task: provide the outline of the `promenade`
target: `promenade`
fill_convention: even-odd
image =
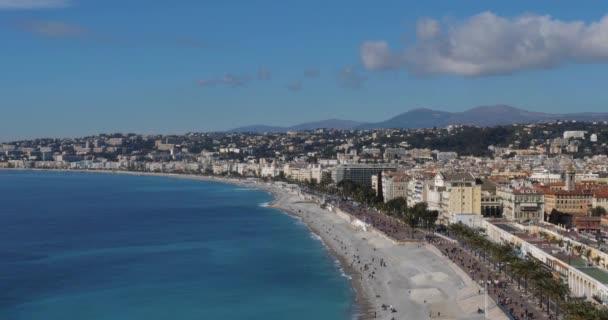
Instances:
[[[446,257],[454,263],[482,288],[486,285],[490,298],[502,307],[503,311],[516,320],[535,320],[554,319],[541,309],[537,300],[533,297],[531,292],[525,293],[522,285],[519,290],[517,283],[512,283],[504,273],[500,274],[494,268],[491,262],[483,260],[457,242],[452,242],[444,240],[429,241]],[[424,240],[427,233],[419,230],[413,229],[396,219],[376,210],[355,206],[348,202],[337,202],[338,208],[367,223],[396,241],[419,241]],[[441,239],[434,236],[430,236],[426,239]],[[483,295],[483,289],[477,295]],[[480,308],[480,312],[484,311]]]
[[[540,308],[536,298],[532,296],[530,289],[525,295],[523,284],[519,290],[516,282],[512,282],[506,277],[505,273],[499,274],[498,272],[489,261],[484,261],[480,256],[476,255],[464,246],[457,243],[453,243],[439,240],[440,241],[431,241],[441,252],[445,256],[453,262],[469,276],[481,286],[487,288],[490,297],[504,308],[514,320],[544,320],[555,319]]]
[[[425,233],[418,230],[410,228],[409,226],[398,220],[376,210],[364,208],[365,207],[355,206],[349,202],[338,202],[337,207],[362,221],[372,226],[376,229],[398,242],[409,241],[423,241]]]

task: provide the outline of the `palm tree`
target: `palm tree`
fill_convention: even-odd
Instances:
[[[532,281],[537,293],[539,300],[539,306],[542,307],[543,301],[546,298],[547,314],[549,311],[549,293],[551,285],[551,279],[547,277],[545,272],[539,270],[536,275],[532,277]]]
[[[547,293],[549,297],[549,299],[553,299],[555,306],[554,311],[557,319],[559,313],[559,307],[561,302],[565,301],[565,297],[567,297],[569,293],[569,286],[560,280],[550,279],[547,284],[548,284],[547,289],[548,289]]]
[[[593,257],[593,259],[591,260],[593,260],[595,264],[599,266],[600,265],[600,261],[604,259],[598,255],[598,256]]]
[[[527,296],[529,285],[529,280],[534,278],[538,275],[541,275],[542,269],[542,264],[539,260],[528,259],[523,261],[521,268],[521,275],[524,279],[524,291]]]
[[[532,262],[529,260],[519,259],[515,259],[511,264],[511,277],[513,278],[517,277],[518,289],[518,290],[521,289],[522,281],[525,277],[526,278],[526,282],[531,270],[530,264]]]
[[[591,263],[592,250],[589,247],[585,252],[585,256],[588,262]]]
[[[563,305],[564,317],[565,320],[598,320],[600,319],[594,310],[595,306],[590,301],[576,300],[569,301]]]
[[[503,266],[512,261],[516,258],[513,252],[513,249],[510,244],[505,243],[500,245],[493,245],[491,248],[491,253],[495,261],[495,263],[498,267],[499,274],[502,273]]]

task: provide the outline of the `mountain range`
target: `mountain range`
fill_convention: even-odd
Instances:
[[[386,129],[395,128],[404,129],[421,128],[444,127],[450,125],[466,125],[489,126],[517,124],[538,123],[560,120],[595,121],[608,121],[608,113],[566,113],[565,114],[534,112],[506,105],[496,105],[494,106],[482,106],[473,108],[460,112],[451,112],[435,110],[424,108],[413,109],[384,121],[372,123],[365,123],[348,120],[332,119],[315,122],[309,122],[287,127],[256,125],[241,127],[230,130],[232,132],[276,132],[306,130],[312,130],[321,128],[344,129]]]

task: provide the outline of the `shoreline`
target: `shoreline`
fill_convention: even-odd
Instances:
[[[239,179],[188,174],[98,170],[17,169],[0,169],[4,171],[47,171],[110,174],[122,174],[142,176],[150,176],[216,182],[252,188],[270,193],[274,197],[268,206],[299,219],[305,224],[311,233],[319,237],[330,256],[336,259],[344,273],[350,277],[350,283],[354,294],[353,317],[364,320],[376,318],[415,319],[483,319],[483,315],[476,314],[477,308],[483,305],[483,297],[476,294],[480,287],[448,260],[436,253],[431,245],[419,244],[397,243],[378,231],[362,230],[351,214],[334,212],[320,208],[319,204],[304,198],[298,193],[270,182],[265,182],[255,179]],[[507,319],[500,314],[493,312],[493,319]],[[395,308],[395,314],[388,310],[382,306],[390,306]]]
[[[268,206],[283,212],[284,213],[297,218],[304,223],[310,233],[318,237],[329,254],[332,257],[337,261],[340,267],[349,280],[354,296],[355,315],[358,319],[365,320],[372,319],[373,311],[373,304],[369,295],[369,290],[367,290],[359,279],[361,278],[362,274],[350,266],[346,257],[338,251],[333,248],[320,230],[314,227],[310,222],[306,220],[306,217],[288,208],[283,208],[275,202],[278,200],[275,198]]]

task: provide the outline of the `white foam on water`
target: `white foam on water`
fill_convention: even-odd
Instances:
[[[260,203],[259,206],[262,207],[270,207],[270,202],[262,202],[264,203]]]
[[[310,234],[311,238],[315,239],[321,242],[323,242],[322,238],[320,236],[316,234],[311,232]]]
[[[348,275],[342,267],[340,266],[339,269],[340,272],[342,277],[343,277],[349,280],[352,280],[352,276]],[[340,264],[339,262],[338,262],[337,262],[339,266]]]

